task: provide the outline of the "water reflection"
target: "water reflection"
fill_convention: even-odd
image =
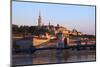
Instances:
[[[37,51],[33,54],[17,54],[13,55],[13,61],[12,59],[13,63],[13,64],[17,65],[21,65],[34,64],[38,64],[53,63],[57,63],[68,62],[72,62],[87,61],[91,61],[95,60],[96,55],[95,57],[95,51],[93,50],[89,51],[91,50],[74,51],[68,50],[59,50],[53,49],[55,50],[41,50]]]

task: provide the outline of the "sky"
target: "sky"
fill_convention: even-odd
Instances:
[[[38,21],[39,11],[40,11],[42,19],[42,23],[45,25],[48,25],[50,21],[51,26],[52,25],[56,25],[55,26],[58,24],[67,28],[68,29],[73,30],[71,29],[76,29],[81,32],[85,34],[90,34],[94,35],[95,33],[95,22],[96,24],[95,19],[96,21],[95,16],[95,6],[87,6],[77,5],[65,4],[67,5],[63,4],[53,4],[43,3],[27,2],[19,2],[13,1],[12,4],[12,22],[13,24],[22,25],[27,25],[31,26],[38,25]]]

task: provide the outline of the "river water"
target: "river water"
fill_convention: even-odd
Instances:
[[[23,53],[13,54],[12,57],[12,64],[15,65],[27,65],[34,64],[32,65],[43,64],[47,64],[51,63],[49,64],[54,63],[66,63],[69,62],[67,63],[71,62],[75,62],[90,61],[95,61],[96,59],[96,54],[95,50],[82,50],[78,51],[74,50],[75,51],[69,50],[65,50],[67,49],[62,50],[58,50],[55,49],[51,50],[38,50],[32,54],[27,54]]]

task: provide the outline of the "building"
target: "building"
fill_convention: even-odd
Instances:
[[[71,34],[74,35],[81,35],[83,34],[75,29],[73,29]]]
[[[41,27],[42,25],[42,20],[40,10],[39,12],[38,23],[38,27]]]
[[[44,33],[47,33],[49,32],[50,36],[51,35],[56,35],[56,33],[61,32],[63,36],[69,36],[70,34],[73,35],[81,35],[83,34],[75,29],[72,30],[72,31],[62,26],[61,27],[58,23],[56,26],[50,24],[50,20],[48,24],[49,25],[41,25],[43,24],[42,21],[41,12],[39,10],[38,23],[38,28],[42,30],[46,30],[45,32]],[[46,32],[47,31],[49,31],[47,32]]]

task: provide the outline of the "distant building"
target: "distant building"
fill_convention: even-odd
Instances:
[[[68,31],[68,29],[64,27],[59,25],[58,23],[56,27],[55,26],[56,32],[56,33],[61,32],[63,36],[69,35],[70,31],[69,29]]]
[[[51,26],[50,21],[49,21],[48,25],[42,25],[43,23],[42,24],[42,19],[40,11],[39,11],[38,24],[39,29],[40,27],[47,30],[52,33],[56,35],[56,33],[60,32],[58,31],[62,32],[62,35],[65,36],[72,34],[73,35],[81,35],[83,34],[75,29],[72,30],[72,31],[64,27],[59,25],[58,23],[57,26],[52,25]],[[46,32],[45,31],[45,33],[46,33]]]
[[[75,29],[73,29],[71,34],[74,35],[81,35],[83,34]]]
[[[39,12],[38,23],[38,27],[41,27],[42,25],[42,20],[40,10]]]

